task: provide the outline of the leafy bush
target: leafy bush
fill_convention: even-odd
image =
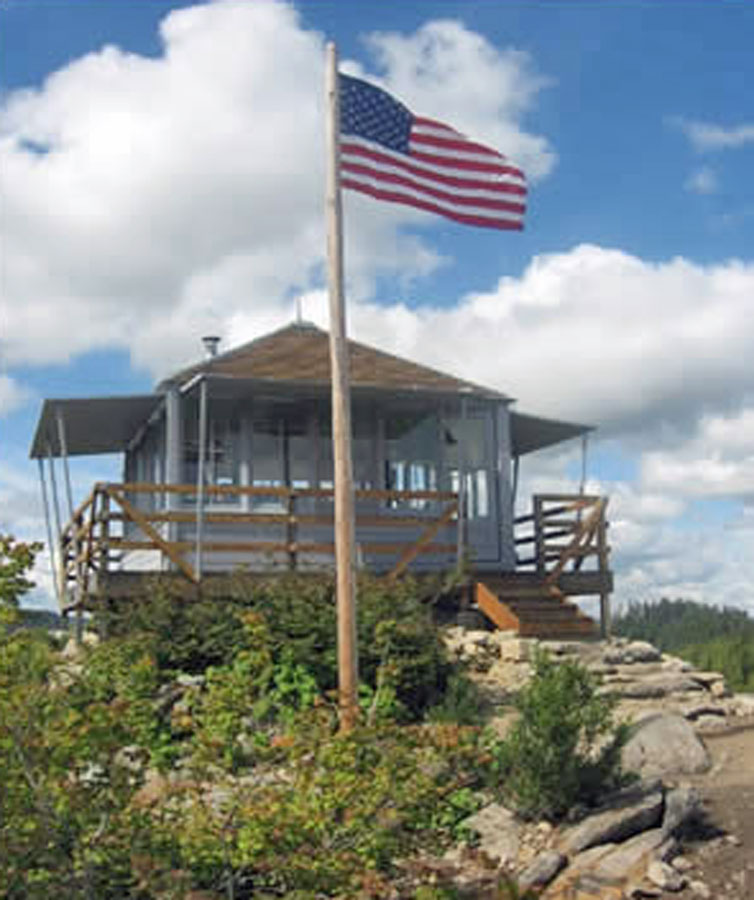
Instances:
[[[43,547],[39,542],[27,543],[18,540],[13,536],[0,533],[0,606],[17,608],[21,597],[34,587],[34,583],[29,579],[28,574],[32,568],[37,554]]]
[[[346,734],[333,733],[333,716],[324,708],[310,712],[277,748],[277,763],[262,770],[266,774],[236,783],[223,804],[212,802],[188,784],[176,805],[176,796],[166,801],[182,812],[173,819],[173,837],[179,846],[183,864],[194,873],[194,884],[216,889],[231,876],[259,891],[274,889],[286,896],[300,890],[302,896],[361,896],[359,890],[372,890],[365,896],[386,896],[393,860],[426,845],[436,849],[449,841],[458,823],[476,804],[463,787],[474,778],[479,739],[475,731],[447,727],[407,726],[359,727]]]
[[[326,694],[337,689],[336,605],[332,578],[290,574],[259,580],[238,575],[229,579],[223,595],[191,602],[172,592],[168,581],[154,580],[152,595],[98,616],[101,625],[109,635],[148,633],[154,637],[154,650],[159,668],[200,674],[210,667],[230,665],[237,654],[251,649],[252,645],[242,622],[245,610],[257,613],[266,622],[272,659],[279,672],[278,687],[280,698],[290,689],[283,671],[300,681],[313,678],[319,693]],[[389,714],[406,721],[416,721],[443,696],[451,668],[428,608],[420,602],[419,586],[409,578],[393,584],[366,575],[359,578],[357,593],[359,670],[369,701],[381,690],[379,701],[384,705],[388,685],[394,696]]]
[[[487,706],[476,683],[469,678],[464,670],[459,668],[452,672],[447,680],[445,691],[440,702],[428,709],[426,717],[429,721],[438,722],[456,723],[460,725],[477,725],[482,722],[487,711]]]
[[[535,657],[533,677],[520,693],[516,703],[520,716],[508,738],[495,747],[500,788],[505,796],[524,816],[560,818],[576,803],[590,803],[606,790],[616,786],[620,780],[620,751],[627,738],[626,728],[613,723],[614,698],[598,693],[598,681],[581,665],[574,662],[555,663],[545,653]]]
[[[232,659],[238,651],[248,648],[248,641],[240,616],[242,608],[232,603],[207,599],[194,601],[182,595],[171,580],[157,577],[145,581],[145,595],[129,603],[114,604],[109,608],[98,609],[95,615],[95,625],[110,638],[149,634],[158,667],[161,671],[201,674],[210,666],[223,665]]]

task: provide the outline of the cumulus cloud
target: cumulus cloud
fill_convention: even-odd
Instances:
[[[694,149],[700,152],[707,152],[731,149],[737,149],[754,142],[754,123],[745,123],[728,128],[716,124],[682,117],[674,117],[670,121],[685,134]]]
[[[0,417],[4,416],[21,406],[30,399],[31,392],[13,378],[5,374],[0,374]]]
[[[751,500],[754,496],[754,406],[748,406],[729,415],[708,415],[701,418],[691,439],[669,450],[646,451],[641,463],[641,480],[643,484],[671,495],[692,497],[739,498]]]
[[[350,308],[354,336],[499,389],[519,399],[524,406],[541,413],[600,425],[601,434],[621,435],[625,440],[652,430],[655,438],[672,443],[691,432],[699,412],[731,410],[754,391],[754,372],[748,362],[754,349],[754,320],[750,314],[754,280],[754,265],[736,261],[704,266],[681,258],[651,263],[621,251],[583,244],[565,252],[535,257],[519,279],[504,277],[488,292],[468,295],[452,308],[381,306],[363,302]],[[324,298],[311,316],[325,323]]]
[[[692,172],[687,179],[684,185],[687,191],[703,195],[707,195],[715,193],[719,190],[719,180],[715,171],[708,167],[703,167]]]
[[[384,79],[384,86],[401,98],[417,113],[448,121],[461,131],[501,149],[535,179],[548,174],[555,164],[556,154],[544,138],[525,133],[516,125],[534,104],[539,92],[552,82],[538,72],[529,54],[513,47],[500,51],[482,36],[470,31],[456,20],[438,20],[426,24],[410,36],[388,31],[372,34],[365,41],[376,61],[378,72]],[[355,67],[354,72],[360,75],[360,67]]]
[[[148,58],[107,45],[52,73],[41,87],[11,93],[0,108],[0,185],[4,208],[5,289],[9,310],[6,338],[9,362],[58,362],[96,346],[127,347],[137,362],[160,374],[193,356],[196,337],[208,328],[224,333],[224,323],[250,307],[264,320],[271,309],[289,308],[292,295],[322,283],[324,244],[323,215],[323,34],[304,28],[294,7],[270,0],[252,3],[225,0],[172,11],[161,23],[162,55]],[[443,116],[492,140],[502,139],[542,175],[552,167],[553,153],[543,139],[525,132],[520,123],[543,83],[529,57],[516,51],[496,48],[457,22],[428,23],[415,34],[366,37],[382,78],[421,106],[430,72],[444,79]],[[380,274],[420,277],[444,262],[424,237],[399,238],[400,225],[426,220],[421,213],[398,207],[379,208],[365,198],[349,198],[349,271],[351,296],[368,296]],[[404,58],[421,44],[423,69],[410,70]],[[479,83],[494,83],[494,90],[479,92]]]

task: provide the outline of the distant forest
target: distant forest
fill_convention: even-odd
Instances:
[[[662,650],[684,658],[699,668],[722,672],[733,690],[754,692],[754,620],[741,610],[713,607],[692,601],[663,599],[657,603],[635,603],[614,619],[614,634],[631,638],[647,640]]]

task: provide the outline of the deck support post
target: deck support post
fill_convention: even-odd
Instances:
[[[55,576],[59,585],[59,594],[60,602],[65,605],[67,598],[66,573],[66,561],[62,545],[62,530],[59,500],[58,496],[52,448],[48,441],[47,448],[47,458],[50,481],[50,490],[52,498],[53,524],[59,551]]]
[[[75,623],[76,641],[80,642],[83,631],[83,616],[81,604],[83,600],[84,584],[87,578],[87,561],[83,561],[84,571],[79,571],[82,564],[78,561],[80,553],[79,542],[76,536],[78,528],[78,523],[73,521],[74,511],[65,426],[62,410],[58,408],[56,412],[56,420],[60,455],[62,460],[68,511],[68,518],[71,523],[72,531],[72,543],[75,560],[76,581],[75,586],[75,598],[76,602]]]
[[[182,433],[181,410],[181,398],[179,390],[175,387],[170,387],[166,393],[165,406],[165,467],[164,480],[167,485],[176,485],[181,483]],[[164,495],[165,501],[164,505],[169,511],[180,509],[180,495],[168,492]],[[176,523],[167,523],[167,536],[169,541],[175,541],[178,536],[178,527]]]
[[[201,582],[203,565],[202,551],[204,520],[204,492],[207,434],[207,407],[208,403],[207,390],[207,381],[204,376],[200,383],[199,421],[198,425],[199,453],[197,472],[196,517],[196,530],[195,569],[197,580]]]
[[[50,519],[50,507],[44,470],[44,464],[43,460],[40,456],[37,461],[42,495],[46,532],[54,592],[58,608],[62,609],[62,604],[58,578],[57,575],[58,567],[56,562],[60,549],[53,541],[53,536],[52,527]]]

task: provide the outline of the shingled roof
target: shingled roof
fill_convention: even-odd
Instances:
[[[210,374],[233,378],[326,385],[330,383],[329,334],[310,323],[295,323],[176,373],[162,384],[183,384],[198,374]],[[509,399],[501,392],[469,382],[362,344],[348,340],[351,387],[390,390],[401,390],[448,394],[463,393],[479,397],[498,399]]]

